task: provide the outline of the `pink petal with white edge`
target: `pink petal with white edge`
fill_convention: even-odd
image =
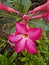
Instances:
[[[24,24],[18,23],[16,23],[16,32],[25,34],[27,31],[27,29]]]
[[[29,30],[28,33],[29,37],[33,40],[37,40],[41,37],[42,31],[42,29],[40,28],[33,28]]]
[[[27,51],[31,54],[37,54],[37,51],[35,43],[30,39],[29,38],[26,42],[25,47]]]
[[[22,52],[22,51],[25,47],[25,41],[26,40],[22,39],[17,43],[15,44],[14,49],[17,53]]]
[[[18,35],[11,34],[8,36],[8,40],[12,43],[15,43],[19,41],[21,38],[22,40],[22,35],[18,34]]]

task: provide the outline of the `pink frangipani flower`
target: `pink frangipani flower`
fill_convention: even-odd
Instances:
[[[17,53],[22,52],[23,49],[24,51],[24,47],[27,51],[28,52],[31,54],[36,54],[37,52],[37,50],[36,45],[34,41],[38,40],[39,39],[40,39],[42,32],[41,28],[32,28],[28,29],[24,24],[20,23],[16,23],[16,32],[12,34],[11,33],[8,37],[8,39],[11,43],[12,46],[13,44],[14,49]]]

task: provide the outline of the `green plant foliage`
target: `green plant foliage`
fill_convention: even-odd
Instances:
[[[9,63],[8,64],[8,59],[2,55],[0,53],[0,65],[8,65]]]
[[[22,4],[24,5],[24,9],[23,10],[25,14],[27,13],[30,7],[31,3],[31,1],[29,0],[22,0]]]
[[[42,19],[38,19],[36,20],[29,21],[27,22],[31,23],[30,27],[40,27],[45,31],[49,30],[49,24],[47,23]]]
[[[8,2],[13,2],[13,4],[16,9],[17,10],[25,14],[27,13],[30,7],[31,3],[31,1],[29,0],[8,0]]]
[[[17,54],[14,52],[8,60],[9,60],[10,64],[13,63],[13,62],[16,58]]]
[[[38,54],[33,55],[35,54],[30,54],[26,52],[28,51],[25,50],[20,53],[17,54],[17,53],[13,51],[13,48],[9,43],[6,37],[6,39],[4,38],[0,38],[0,65],[47,65],[48,58],[49,56],[48,47],[49,39],[47,38],[46,31],[49,30],[49,24],[47,23],[42,19],[34,20],[33,18],[32,22],[30,19],[28,22],[31,28],[37,27],[41,27],[43,31],[42,34],[41,38],[39,40],[35,41],[37,48]],[[0,24],[2,24],[2,29],[1,30],[6,33],[8,34],[11,33],[15,32],[15,22],[18,22],[22,20],[21,16],[18,15],[14,13],[8,13],[4,11],[0,11],[0,15],[1,19],[0,20]],[[27,13],[31,5],[31,1],[29,0],[1,0],[3,3],[21,12],[24,14],[28,14]]]

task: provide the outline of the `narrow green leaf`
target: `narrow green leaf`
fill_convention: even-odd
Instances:
[[[6,53],[5,51],[3,55],[6,57],[8,56],[8,51],[6,51]]]
[[[9,63],[8,64],[8,59],[2,55],[0,53],[0,65],[8,65]]]
[[[29,0],[22,0],[22,4],[24,5],[23,10],[25,14],[27,13],[31,5],[31,1]]]
[[[49,30],[49,25],[45,23],[42,19],[37,19],[39,20],[33,20],[28,22],[31,23],[32,28],[33,26],[38,28],[39,27],[40,27],[45,31]]]
[[[10,64],[13,63],[13,62],[16,58],[17,55],[16,52],[14,52],[9,59]]]

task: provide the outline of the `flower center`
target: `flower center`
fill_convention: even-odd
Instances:
[[[28,34],[23,34],[23,37],[26,38],[28,37]]]

